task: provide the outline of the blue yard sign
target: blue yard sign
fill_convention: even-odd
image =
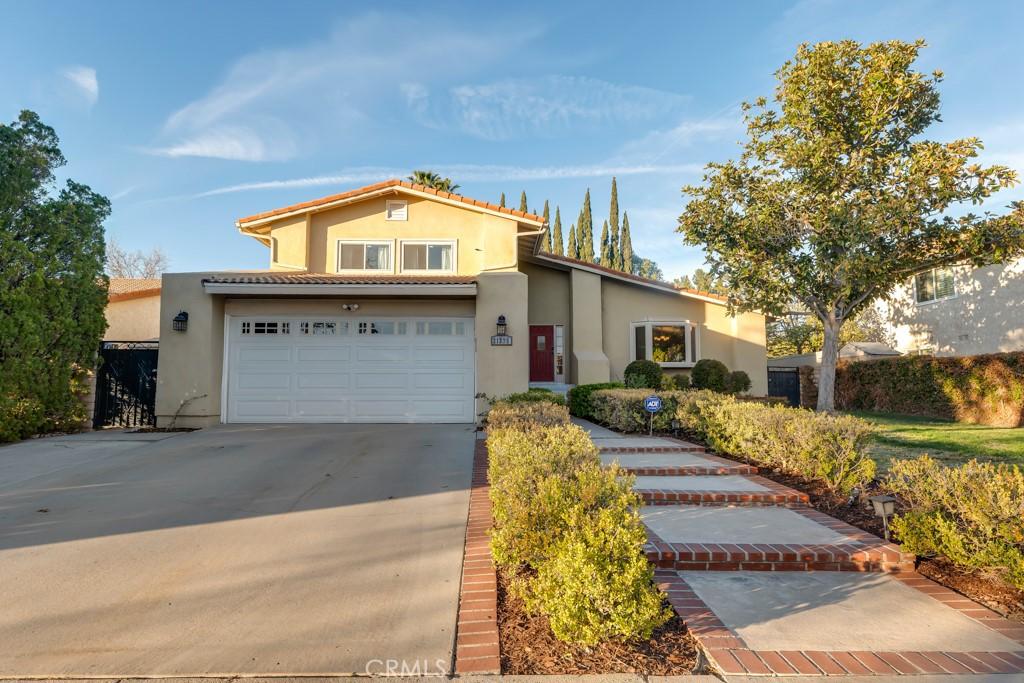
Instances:
[[[644,409],[651,414],[658,412],[662,409],[662,400],[655,394],[644,399]]]

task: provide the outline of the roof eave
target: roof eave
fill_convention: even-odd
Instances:
[[[478,291],[476,283],[462,284],[312,284],[251,283],[222,283],[203,281],[204,292],[211,294],[302,296],[366,296],[447,297],[474,297]]]

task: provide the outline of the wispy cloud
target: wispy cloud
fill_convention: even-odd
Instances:
[[[453,86],[435,95],[422,83],[406,83],[400,88],[410,110],[422,124],[436,128],[456,128],[476,137],[489,140],[505,140],[521,136],[553,135],[567,130],[615,124],[654,121],[675,115],[691,100],[688,96],[640,86],[617,84],[593,78],[556,75],[527,79],[510,79],[484,84]]]
[[[653,164],[621,165],[606,163],[602,164],[533,167],[498,165],[438,165],[424,164],[442,175],[456,178],[461,182],[527,181],[620,176],[697,174],[703,169],[700,164]],[[384,178],[405,177],[409,169],[370,167],[362,167],[327,175],[236,184],[217,188],[199,193],[194,197],[204,197],[241,192],[323,186],[342,186],[346,184],[379,181]]]
[[[99,93],[99,86],[96,69],[91,67],[78,65],[65,68],[62,72],[62,76],[72,87],[78,96],[83,98],[90,107],[94,105],[98,101]]]
[[[415,65],[445,64],[437,73],[453,80],[486,67],[496,59],[517,50],[537,32],[461,28],[402,14],[371,13],[345,22],[323,40],[285,49],[261,50],[239,59],[211,91],[168,116],[152,152],[175,157],[206,157],[250,161],[282,160],[329,147],[343,148],[382,133],[392,118],[380,112],[395,112],[410,95],[380,85],[404,82]]]

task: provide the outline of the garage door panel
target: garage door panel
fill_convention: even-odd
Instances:
[[[227,421],[242,422],[469,422],[474,419],[475,367],[473,324],[467,319],[394,318],[366,320],[343,317],[306,318],[298,316],[237,316],[230,327],[228,363]],[[356,334],[361,325],[380,330],[380,334]],[[278,329],[277,333],[257,334],[257,330]],[[337,329],[337,335],[316,330]]]

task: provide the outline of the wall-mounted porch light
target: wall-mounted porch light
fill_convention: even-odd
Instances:
[[[507,335],[507,323],[505,315],[499,315],[497,321],[496,330],[496,334],[502,336]]]
[[[499,315],[496,326],[496,334],[491,337],[491,346],[512,346],[512,337],[508,333],[508,328],[506,318],[504,315]]]
[[[187,329],[189,316],[187,312],[181,310],[172,320],[172,330],[181,332],[185,332]]]
[[[883,519],[884,536],[887,542],[890,538],[888,523],[888,518],[893,515],[895,510],[896,498],[891,495],[876,495],[869,498],[874,510],[875,515]]]

